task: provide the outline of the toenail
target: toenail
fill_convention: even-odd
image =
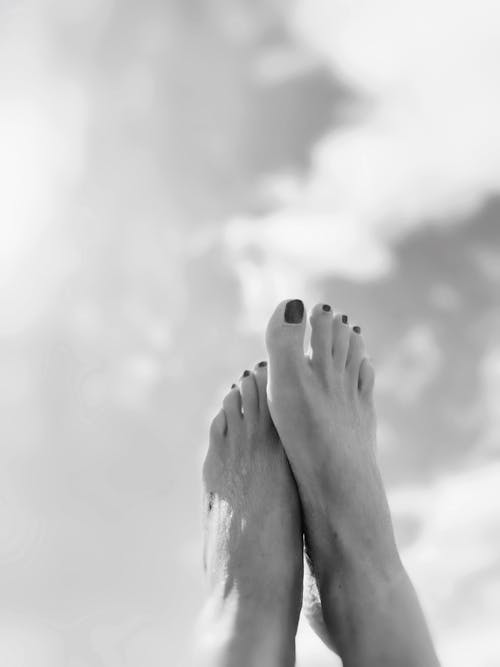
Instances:
[[[231,390],[235,388],[236,388],[236,384],[232,384],[231,386]]]
[[[249,370],[245,370],[243,374],[243,377],[248,377],[250,375],[250,371]]]
[[[342,323],[347,324],[348,322],[348,316],[346,315],[342,315]]]
[[[297,324],[302,322],[304,313],[304,303],[300,300],[290,300],[286,305],[284,316],[285,322],[288,323]]]
[[[361,332],[361,327],[356,325],[356,326],[353,327],[353,331],[357,334],[360,334]]]
[[[331,310],[331,306],[328,304],[323,304],[322,309],[322,310],[326,312],[330,312]]]
[[[266,367],[267,365],[267,361],[262,361],[258,363],[258,367]]]

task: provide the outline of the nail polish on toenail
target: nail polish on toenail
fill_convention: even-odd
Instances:
[[[328,304],[323,304],[322,309],[325,312],[330,312],[331,310],[331,306]]]
[[[243,374],[243,377],[248,377],[250,375],[250,371],[249,370],[245,370]]]
[[[231,386],[231,390],[235,388],[236,388],[236,384],[232,384]]]
[[[290,300],[286,305],[284,317],[286,323],[297,324],[302,322],[304,313],[304,303],[300,300]]]
[[[361,332],[361,327],[356,325],[356,326],[353,327],[353,331],[357,334],[360,334]]]
[[[348,316],[346,315],[342,315],[342,323],[347,324],[348,322]]]
[[[262,361],[258,363],[258,367],[266,367],[267,365],[267,361]]]

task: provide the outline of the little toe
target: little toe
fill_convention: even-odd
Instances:
[[[243,419],[248,423],[252,423],[257,420],[259,404],[258,392],[256,382],[253,374],[249,370],[245,370],[240,380],[240,388],[242,400]]]
[[[237,429],[242,423],[242,400],[240,391],[236,385],[233,385],[232,389],[225,397],[223,401],[223,408],[227,422],[227,433],[229,433],[233,430]]]
[[[358,387],[361,394],[366,398],[372,398],[373,390],[375,382],[375,373],[373,367],[368,358],[366,357],[362,359],[359,371],[359,376]]]
[[[313,309],[310,317],[311,329],[311,361],[314,367],[320,372],[325,371],[331,363],[332,351],[332,336],[333,332],[332,325],[332,310],[330,305],[326,304],[317,304]]]
[[[333,319],[332,332],[333,364],[336,371],[342,373],[345,368],[349,347],[351,332],[348,322],[348,316],[344,314],[336,314]]]
[[[354,326],[350,335],[349,345],[346,363],[347,374],[354,387],[358,389],[359,374],[361,363],[366,354],[364,339],[359,326]]]

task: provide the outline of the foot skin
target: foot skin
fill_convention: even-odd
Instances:
[[[245,371],[238,388],[235,384],[223,402],[223,408],[211,423],[209,447],[203,469],[205,508],[205,531],[204,562],[209,588],[209,601],[205,613],[205,647],[211,650],[213,665],[263,666],[293,665],[295,658],[295,638],[302,599],[303,551],[301,513],[296,486],[284,451],[269,414],[266,395],[267,369],[264,363],[256,366],[253,372]]]
[[[304,356],[305,316],[302,301],[289,301],[280,304],[271,318],[266,333],[269,362],[268,398],[270,411],[288,457],[298,488],[303,511],[307,556],[317,583],[322,605],[322,615],[316,610],[316,619],[323,617],[329,634],[328,643],[337,647],[345,665],[436,664],[415,661],[396,640],[391,648],[391,628],[400,627],[401,619],[395,625],[392,612],[404,607],[411,624],[423,624],[407,579],[396,548],[388,504],[376,460],[376,420],[373,399],[374,373],[365,353],[365,345],[359,327],[350,328],[346,315],[334,314],[328,305],[316,305],[311,314],[311,355]],[[403,626],[402,632],[416,632],[415,628]]]
[[[277,308],[267,328],[266,339],[270,362],[268,394],[271,415],[281,438],[297,482],[304,512],[308,545],[313,554],[330,548],[332,537],[347,547],[371,547],[367,555],[382,549],[384,557],[394,546],[390,517],[385,494],[375,457],[376,439],[376,419],[373,400],[374,372],[366,356],[364,340],[358,327],[351,328],[345,315],[334,315],[329,308],[318,304],[311,313],[311,355],[304,356],[305,315],[301,305],[294,310],[284,302]],[[291,314],[299,323],[287,322]]]

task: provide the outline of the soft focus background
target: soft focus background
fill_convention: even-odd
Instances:
[[[499,664],[500,557],[500,8],[494,0],[317,0],[0,0],[0,665],[7,667],[156,667],[176,664],[187,655],[203,594],[200,542],[200,468],[209,420],[231,383],[250,365],[264,357],[262,330],[275,302],[289,296],[330,303],[362,326],[377,370],[381,465],[389,488],[399,543],[434,633],[444,666],[491,667]],[[299,667],[339,664],[304,626],[298,640]]]

